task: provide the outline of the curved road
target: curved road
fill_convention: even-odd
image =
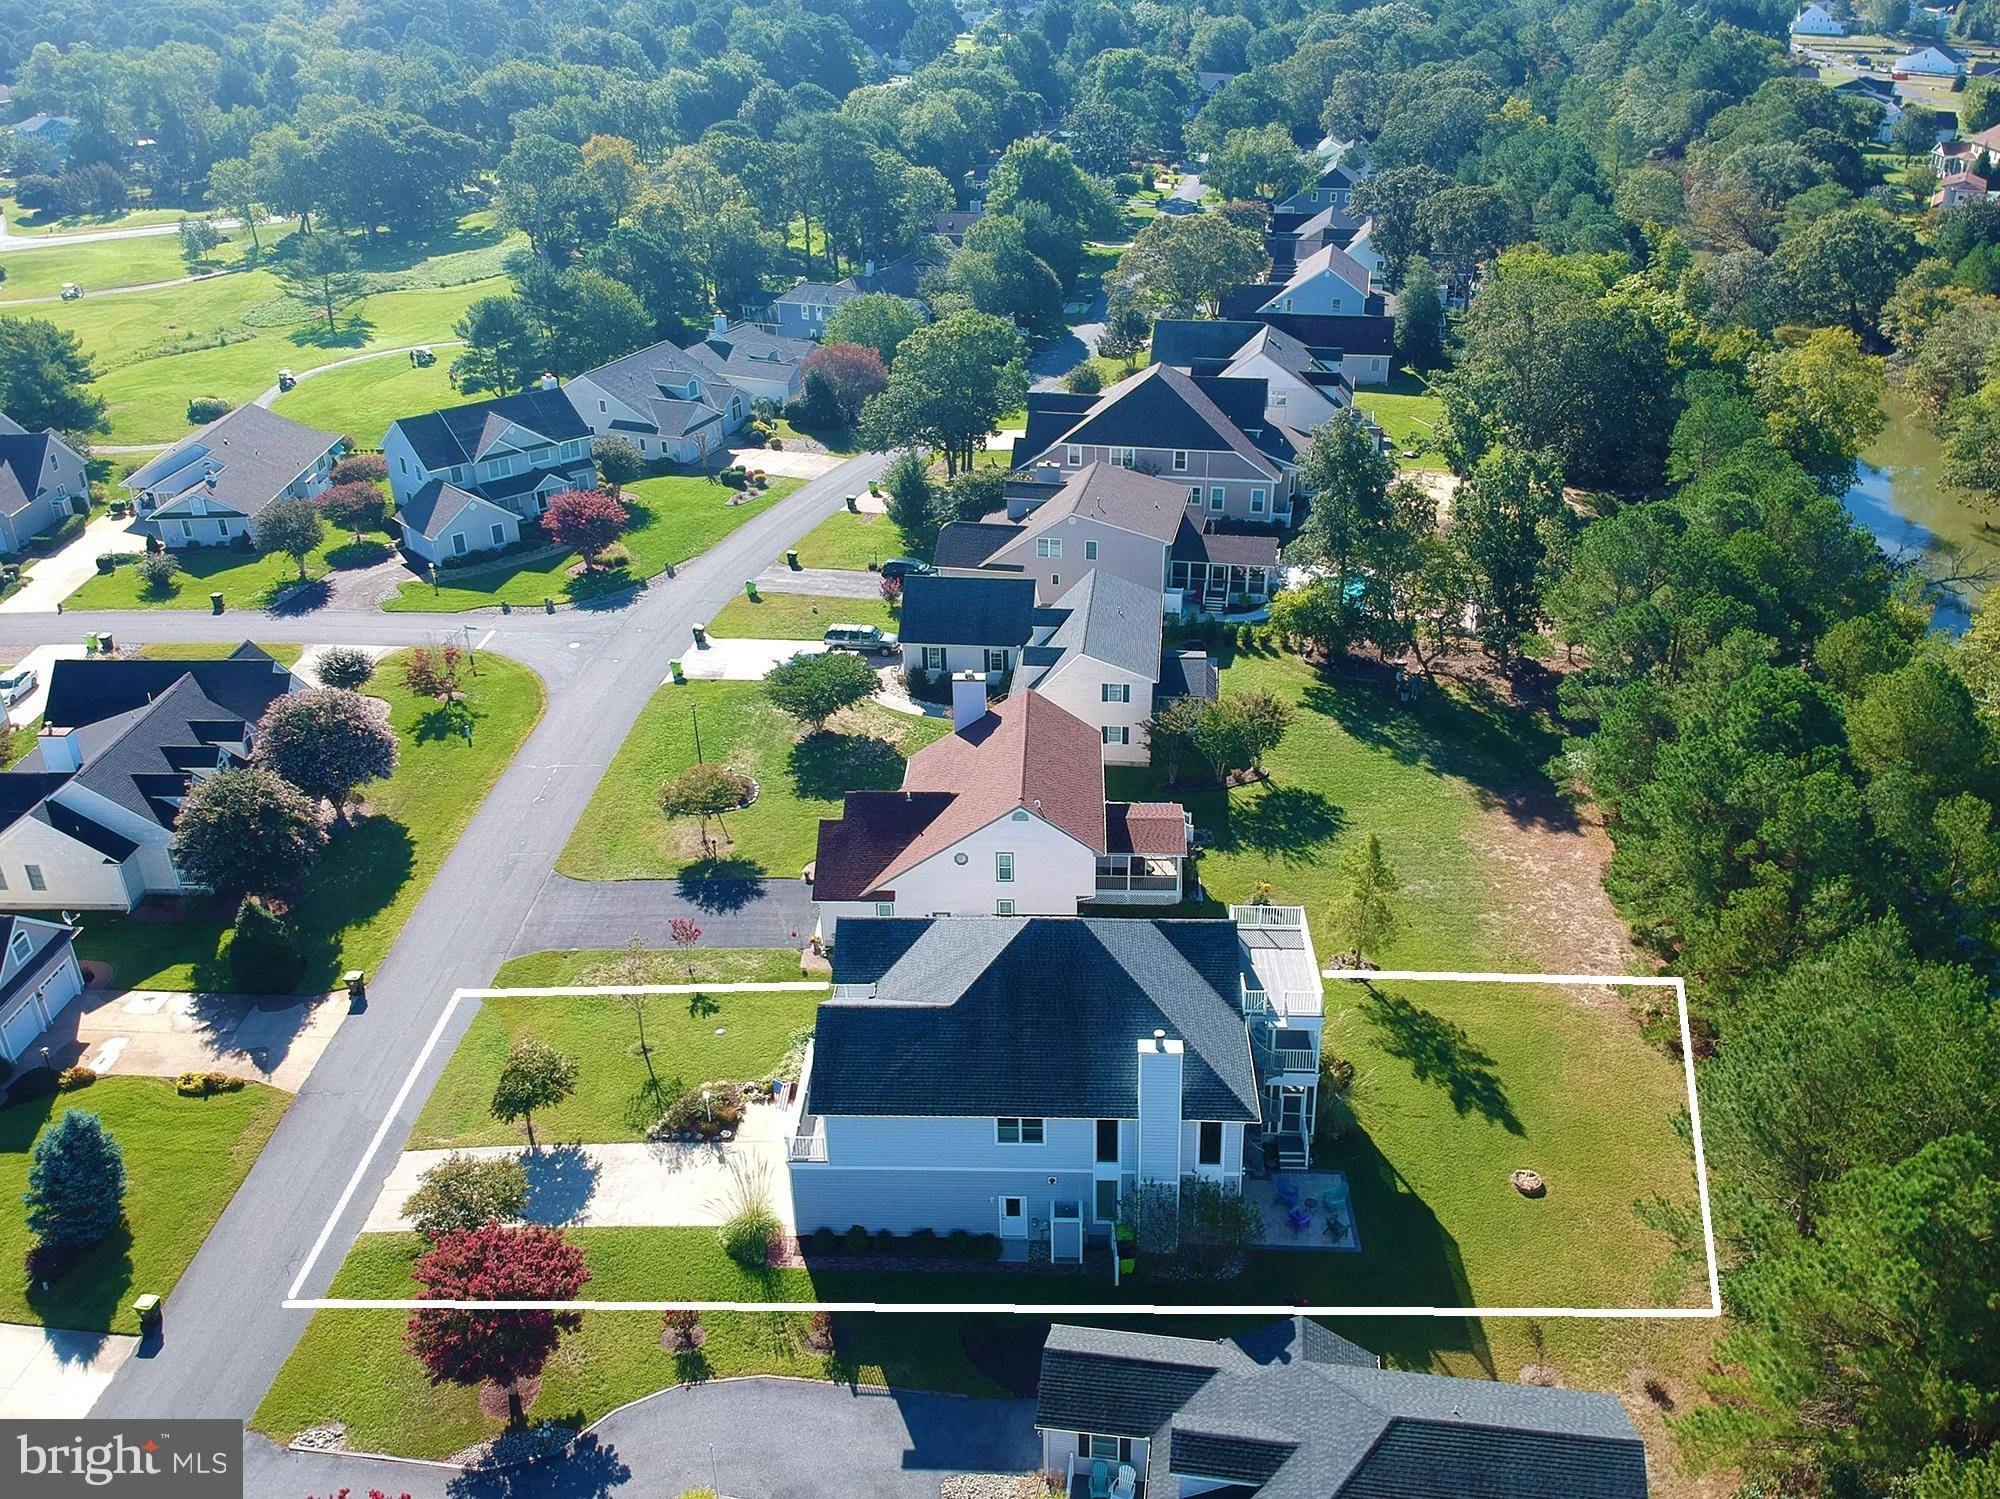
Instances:
[[[554,861],[609,762],[673,658],[690,648],[692,626],[711,617],[749,578],[885,468],[886,456],[870,455],[848,461],[752,520],[665,582],[642,592],[624,607],[541,614],[396,615],[326,610],[294,617],[161,611],[0,616],[0,647],[74,640],[84,631],[110,629],[129,641],[265,640],[393,645],[440,640],[470,623],[489,648],[517,658],[541,673],[549,698],[544,717],[476,813],[406,923],[390,955],[370,980],[369,1005],[341,1029],[167,1303],[165,1347],[126,1364],[94,1409],[97,1416],[246,1418],[254,1410],[306,1324],[306,1315],[279,1306],[454,988],[488,984],[548,881]],[[403,1143],[416,1112],[477,1007],[460,1007],[302,1290],[322,1296]]]
[[[246,1492],[250,1499],[298,1499],[305,1495],[379,1490],[416,1499],[582,1499],[586,1496],[658,1499],[701,1485],[748,1499],[936,1499],[941,1477],[964,1472],[1027,1472],[1040,1465],[1041,1453],[1029,1400],[973,1399],[756,1377],[673,1388],[608,1414],[562,1459],[491,1474],[465,1474],[453,1468],[287,1451],[253,1436],[246,1449]]]

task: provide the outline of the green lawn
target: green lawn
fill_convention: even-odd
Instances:
[[[701,682],[658,689],[600,783],[556,866],[562,874],[589,880],[703,875],[796,877],[814,854],[819,818],[838,815],[845,791],[900,786],[905,756],[945,733],[943,721],[898,714],[870,702],[836,717],[829,732],[806,739],[794,722],[769,704],[756,682]],[[760,794],[752,806],[727,818],[728,839],[719,861],[702,860],[694,824],[668,820],[656,808],[660,783],[695,763],[695,717],[698,712],[703,754],[757,779]]]
[[[205,642],[174,642],[145,644],[138,647],[136,654],[147,659],[226,659],[239,647],[237,643],[222,641]],[[275,660],[288,666],[295,666],[303,654],[303,647],[297,644],[257,642],[258,647]]]
[[[298,568],[290,557],[227,547],[190,547],[174,554],[182,567],[163,596],[150,591],[131,562],[117,567],[111,573],[93,575],[64,602],[69,609],[209,609],[211,592],[222,592],[226,609],[259,610],[298,580]],[[391,555],[390,537],[374,532],[356,544],[350,532],[330,530],[326,540],[306,559],[307,578],[317,580],[338,569],[371,565]]]
[[[696,947],[685,959],[679,951],[660,948],[562,950],[528,954],[505,961],[492,984],[494,988],[561,987],[621,984],[658,984],[795,981],[802,978],[797,952],[787,949],[731,949]]]
[[[761,593],[756,601],[739,594],[709,623],[708,632],[716,638],[753,638],[818,641],[832,624],[872,624],[892,633],[898,626],[898,609],[882,599],[856,599],[823,595]]]
[[[782,450],[810,449],[814,444],[837,456],[850,456],[866,451],[852,431],[844,428],[822,428],[810,430],[798,428],[787,418],[780,416],[774,421],[774,434],[782,445]]]
[[[172,1289],[254,1162],[290,1102],[290,1094],[257,1084],[203,1099],[179,1098],[170,1079],[107,1077],[80,1092],[29,1101],[0,1111],[0,1259],[9,1269],[0,1279],[0,1320],[83,1330],[139,1331],[129,1302],[142,1291],[164,1295]],[[19,1270],[30,1241],[21,1204],[34,1140],[49,1121],[73,1107],[97,1114],[122,1147],[127,1172],[126,1221],[70,1274],[44,1291],[25,1282]]]
[[[863,570],[892,558],[906,556],[928,561],[931,556],[931,538],[909,536],[884,514],[851,512],[843,509],[818,525],[801,539],[797,547],[801,567]]]
[[[56,295],[65,281],[84,287],[86,301],[107,291],[240,268],[251,247],[246,230],[225,231],[223,242],[192,266],[182,256],[178,234],[98,243],[0,251],[0,267],[6,274],[0,285],[0,306],[11,300]],[[258,231],[267,253],[278,238],[290,233],[290,226],[269,226]]]
[[[544,1142],[630,1142],[643,1140],[646,1131],[686,1089],[706,1083],[766,1079],[782,1061],[793,1033],[810,1027],[822,990],[645,997],[641,1002],[653,1071],[634,1052],[638,1035],[632,1001],[616,997],[488,998],[448,1063],[412,1131],[409,1149],[520,1144],[525,1139],[520,1124],[498,1124],[488,1113],[495,1083],[510,1044],[525,1037],[540,1040],[578,1059],[582,1082],[576,1094],[560,1106],[536,1114],[537,1138]],[[781,950],[752,954],[753,962],[713,965],[741,981],[798,980],[798,953]],[[684,969],[669,969],[658,981],[686,982]]]
[[[438,349],[435,364],[419,369],[402,356],[390,356],[328,371],[305,380],[273,401],[272,411],[318,429],[345,433],[361,448],[379,447],[388,426],[400,417],[448,407],[466,399],[450,384],[449,367],[454,349]]]
[[[1438,440],[1443,422],[1443,402],[1429,393],[1420,378],[1405,370],[1397,369],[1386,386],[1357,388],[1354,399],[1355,407],[1370,414],[1384,430],[1401,467],[1437,470],[1445,466]],[[1412,451],[1419,455],[1413,459],[1401,455]]]
[[[740,493],[702,476],[679,474],[644,479],[624,490],[632,526],[622,539],[632,559],[628,566],[571,577],[580,558],[573,551],[514,564],[505,562],[470,572],[444,570],[440,586],[415,581],[404,584],[384,605],[385,610],[410,612],[451,611],[510,604],[519,607],[537,607],[546,599],[571,602],[616,592],[708,550],[726,535],[797,490],[802,480],[778,478],[756,497],[730,504]]]
[[[347,968],[374,969],[383,960],[412,908],[486,794],[538,720],[544,703],[540,681],[529,669],[494,652],[480,652],[478,677],[466,679],[466,703],[452,715],[431,700],[415,698],[403,687],[398,655],[385,658],[365,691],[388,700],[401,747],[400,766],[389,780],[362,789],[375,814],[360,825],[339,830],[305,883],[298,909],[307,961],[299,992],[325,991]],[[226,951],[229,913],[172,921],[143,921],[112,913],[84,913],[78,947],[83,957],[110,963],[120,985],[169,989],[228,989]],[[474,740],[467,744],[458,726],[470,723]]]
[[[53,234],[98,231],[177,223],[181,217],[203,211],[193,207],[158,207],[136,208],[110,215],[71,215],[26,210],[10,191],[0,197],[0,203],[10,234],[23,235],[44,232]]]

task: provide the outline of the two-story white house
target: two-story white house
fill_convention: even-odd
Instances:
[[[1288,907],[1301,972],[1310,972],[1310,1023],[1295,1028],[1305,1046],[1283,1052],[1280,1072],[1264,1073],[1253,1031],[1269,1016],[1268,972],[1236,921],[1029,917],[843,919],[833,935],[833,996],[820,1005],[802,1080],[803,1110],[788,1152],[795,1219],[802,1234],[823,1227],[997,1234],[1008,1257],[1080,1261],[1085,1240],[1109,1235],[1127,1198],[1142,1185],[1177,1193],[1185,1178],[1204,1178],[1237,1191],[1273,1130],[1266,1090],[1316,1083],[1321,1008],[1318,976],[1301,912]],[[1309,1135],[1309,1106],[1294,1121]]]
[[[1258,311],[1328,317],[1352,317],[1367,314],[1372,287],[1370,271],[1339,245],[1328,243],[1297,261],[1289,278],[1275,289]]]
[[[1027,400],[1027,428],[1012,450],[1015,469],[1056,470],[1066,477],[1100,461],[1154,475],[1182,487],[1189,509],[1207,518],[1271,525],[1288,521],[1292,511],[1298,461],[1308,441],[1299,428],[1267,417],[1268,392],[1263,379],[1196,375],[1157,363],[1094,396],[1060,391],[1031,392]]]
[[[848,792],[839,818],[822,820],[811,878],[822,934],[832,934],[844,917],[1075,913],[1096,904],[1176,904],[1186,896],[1191,830],[1186,810],[1177,803],[1127,803],[1105,799],[1102,729],[1033,690],[1025,690],[988,706],[980,678],[972,673],[954,682],[954,731],[909,758],[901,790]]]
[[[396,420],[384,435],[383,451],[403,544],[413,554],[430,562],[445,562],[520,541],[522,522],[537,522],[551,495],[566,490],[596,488],[597,480],[590,447],[593,432],[551,375],[535,389]]]
[[[129,909],[150,895],[177,894],[186,888],[168,848],[182,800],[196,780],[247,763],[258,722],[271,702],[304,685],[288,669],[247,641],[225,660],[95,658],[54,662],[37,746],[19,765],[0,775],[0,909]]]
[[[730,325],[719,316],[714,331],[684,349],[664,341],[575,377],[564,387],[574,406],[595,435],[624,437],[647,459],[698,465],[725,446],[727,437],[743,426],[759,398],[781,405],[800,392],[804,361],[814,349],[812,342],[768,333],[748,324]]]
[[[33,537],[57,525],[70,516],[89,511],[89,489],[86,461],[53,429],[31,434],[0,412],[0,550],[18,554]]]
[[[61,922],[9,913],[0,914],[0,1060],[22,1066],[34,1055],[35,1041],[84,988],[83,975],[72,943],[79,929]]]
[[[237,408],[134,471],[122,483],[133,495],[137,526],[171,549],[244,543],[256,516],[278,499],[313,498],[329,486],[333,464],[349,444],[344,436],[310,428],[251,404]]]
[[[1155,710],[1155,688],[1162,671],[1163,620],[1160,591],[1105,571],[1087,571],[1047,612],[1059,616],[1053,627],[1024,652],[1024,668],[1017,682],[1099,729],[1105,764],[1140,766],[1150,762],[1148,728]]]
[[[1789,30],[1792,36],[1823,37],[1841,37],[1846,35],[1846,27],[1823,5],[1815,3],[1803,6],[1790,23]]]

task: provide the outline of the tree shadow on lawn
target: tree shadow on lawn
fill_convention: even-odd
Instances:
[[[342,939],[345,932],[374,918],[391,905],[413,873],[415,845],[407,827],[381,815],[336,830],[321,862],[306,882],[297,908],[303,964],[299,992],[310,993],[330,990],[343,968]]]
[[[788,769],[800,798],[838,802],[849,790],[890,790],[901,784],[905,766],[904,756],[891,742],[869,735],[821,730],[794,743],[788,756]]]
[[[1218,850],[1250,850],[1288,863],[1310,862],[1345,830],[1348,820],[1345,813],[1327,797],[1316,791],[1266,784],[1260,795],[1253,791],[1234,800],[1219,794],[1210,819],[1197,812],[1197,824],[1214,828]]]
[[[1463,1028],[1398,996],[1384,993],[1368,984],[1369,1001],[1360,1012],[1387,1054],[1409,1062],[1417,1080],[1443,1087],[1460,1117],[1476,1112],[1519,1137],[1526,1133],[1510,1105],[1492,1057],[1472,1042]]]
[[[288,577],[274,582],[265,588],[257,604],[267,614],[274,617],[290,617],[313,613],[326,606],[331,600],[331,583],[324,578],[302,582],[295,577]]]
[[[413,738],[418,744],[440,742],[456,738],[471,744],[475,738],[478,724],[488,715],[463,697],[454,701],[441,701],[421,714],[413,728]]]
[[[133,1236],[128,1222],[123,1218],[108,1236],[76,1259],[67,1270],[53,1280],[29,1282],[26,1289],[26,1302],[46,1326],[87,1331],[110,1329],[133,1285],[136,1274],[132,1259]],[[87,1109],[87,1102],[77,1105]]]
[[[335,327],[329,331],[322,312],[316,321],[290,331],[288,337],[295,347],[330,350],[352,349],[361,350],[371,341],[377,327],[365,314],[354,313],[337,318]]]
[[[445,1485],[446,1499],[602,1499],[623,1487],[632,1476],[631,1469],[619,1456],[616,1448],[593,1432],[582,1435],[560,1454],[507,1468],[460,1470]],[[580,1429],[589,1418],[581,1410],[560,1416],[536,1415],[535,1420],[549,1419],[562,1426]]]
[[[1399,761],[1463,780],[1475,788],[1485,805],[1503,807],[1518,824],[1546,831],[1575,832],[1581,827],[1573,806],[1562,797],[1542,766],[1559,750],[1560,738],[1533,723],[1529,711],[1503,703],[1488,690],[1472,689],[1479,701],[1471,702],[1453,692],[1429,690],[1415,704],[1397,703],[1388,687],[1356,682],[1327,683],[1321,680],[1304,689],[1302,707],[1332,720],[1359,742],[1387,751]]]

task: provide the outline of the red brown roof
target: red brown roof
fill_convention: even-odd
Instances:
[[[1178,803],[1115,803],[1106,804],[1108,852],[1157,857],[1183,857],[1187,851],[1187,829],[1185,809]]]

